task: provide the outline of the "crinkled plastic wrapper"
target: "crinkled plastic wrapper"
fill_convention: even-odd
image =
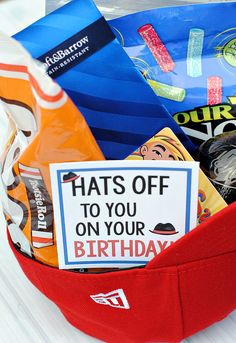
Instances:
[[[0,33],[1,48],[0,57],[0,95],[4,109],[9,119],[10,125],[10,136],[2,160],[1,194],[8,227],[12,240],[22,252],[43,263],[57,267],[58,263],[56,243],[56,234],[53,219],[52,197],[50,184],[49,163],[98,160],[105,160],[83,117],[67,95],[45,72],[42,66],[34,61],[28,53],[17,42]]]
[[[128,54],[173,118],[188,136],[197,148],[205,141],[225,132],[235,130],[236,124],[236,99],[235,95],[236,55],[235,2],[209,3],[204,4],[159,8],[134,14],[108,21]]]

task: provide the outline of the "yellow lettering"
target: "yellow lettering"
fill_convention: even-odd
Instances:
[[[204,107],[197,110],[193,111],[190,112],[190,114],[192,122],[198,123],[200,122],[204,122],[212,120],[210,109],[209,107]]]
[[[178,123],[176,124],[183,125],[189,122],[190,118],[189,114],[185,112],[181,112],[176,114],[173,116],[173,119]]]
[[[236,96],[231,96],[233,97],[228,97],[228,101],[229,100],[231,104],[236,105]]]
[[[233,108],[229,105],[219,105],[221,106],[216,106],[212,107],[213,112],[213,116],[214,120],[220,120],[225,118],[226,119],[234,119],[233,115],[228,112]]]

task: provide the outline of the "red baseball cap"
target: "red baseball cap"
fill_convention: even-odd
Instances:
[[[58,306],[68,321],[73,325],[88,334],[107,342],[115,343],[178,342],[191,335],[222,319],[236,308],[236,224],[235,220],[236,208],[236,203],[234,203],[210,218],[165,250],[152,260],[143,268],[136,268],[97,274],[84,274],[76,272],[60,270],[43,264],[21,254],[9,239],[11,247],[25,274],[36,287]]]

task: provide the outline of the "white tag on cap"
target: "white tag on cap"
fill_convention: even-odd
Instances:
[[[53,200],[59,262],[59,267],[64,269],[85,268],[99,268],[128,267],[144,265],[155,256],[185,234],[195,227],[197,214],[198,182],[199,166],[198,162],[156,161],[101,161],[97,162],[88,162],[53,164],[50,165]]]

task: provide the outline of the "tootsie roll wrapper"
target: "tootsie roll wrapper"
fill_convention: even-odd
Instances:
[[[52,266],[58,266],[55,230],[53,220],[53,212],[49,170],[49,163],[96,160],[105,160],[83,117],[64,91],[53,81],[46,74],[41,65],[37,64],[18,42],[0,33],[0,97],[5,111],[11,123],[11,133],[2,160],[2,169],[1,196],[9,230],[13,242],[18,245],[21,250],[39,261]]]

